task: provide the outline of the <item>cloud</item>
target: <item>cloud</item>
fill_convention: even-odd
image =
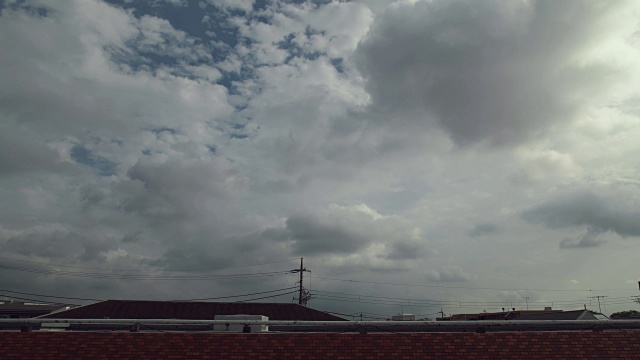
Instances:
[[[447,266],[437,270],[431,270],[426,273],[428,279],[434,282],[465,282],[470,281],[474,278],[459,267],[455,266]]]
[[[640,224],[637,220],[640,216],[640,212],[632,201],[624,198],[625,192],[618,193],[612,192],[605,197],[589,191],[584,191],[562,195],[526,211],[522,215],[524,219],[530,222],[544,225],[552,229],[582,226],[588,226],[590,234],[600,233],[608,231],[614,232],[622,236],[640,236]],[[586,246],[594,246],[598,244],[588,235],[577,243]],[[565,246],[574,242],[564,241]]]
[[[5,126],[0,127],[0,176],[13,175],[20,175],[28,172],[37,171],[53,171],[60,170],[64,165],[60,163],[62,159],[58,155],[55,150],[43,144],[38,137],[25,131],[16,131],[15,128],[7,126],[10,122],[8,120]],[[17,158],[15,154],[21,154]]]
[[[524,164],[509,177],[513,184],[526,186],[550,179],[558,179],[574,177],[581,172],[571,155],[564,153],[560,153],[556,151],[544,150],[535,151],[529,148],[527,151],[518,151],[518,156]]]
[[[475,227],[467,234],[471,237],[480,237],[494,234],[499,233],[500,229],[496,224],[490,223],[482,223],[480,224],[476,224]]]
[[[553,124],[569,122],[590,105],[606,103],[613,94],[609,90],[627,79],[612,51],[609,57],[593,53],[592,48],[613,46],[623,54],[632,44],[617,43],[620,35],[630,37],[638,27],[632,15],[638,4],[630,1],[613,3],[570,1],[557,2],[547,1],[513,2],[485,1],[480,4],[468,1],[425,1],[392,6],[377,18],[368,36],[358,47],[357,62],[372,97],[372,111],[386,114],[385,119],[396,127],[430,130],[436,125],[446,131],[457,145],[466,146],[482,143],[498,146],[519,144],[543,136]]]
[[[40,226],[20,231],[3,239],[0,238],[0,246],[4,254],[14,254],[26,256],[34,256],[51,259],[77,259],[83,261],[90,261],[103,260],[107,252],[117,249],[117,244],[115,240],[99,235],[95,235],[91,237],[86,236],[73,231],[66,230],[61,225],[51,225],[47,226]]]
[[[390,248],[390,253],[380,255],[386,257],[408,257],[407,250],[411,248],[419,253],[423,250],[425,244],[422,240],[419,230],[406,230],[401,227],[408,225],[406,221],[400,218],[383,216],[365,205],[354,206],[350,207],[336,205],[332,205],[326,208],[307,215],[296,215],[289,217],[286,221],[286,238],[290,241],[293,253],[298,254],[348,254],[361,251],[377,243],[387,244]]]
[[[293,215],[287,218],[282,227],[270,227],[261,232],[260,237],[276,244],[285,244],[294,255],[330,256],[336,259],[345,259],[354,254],[358,254],[358,259],[353,259],[346,262],[370,263],[372,267],[389,267],[389,264],[382,264],[381,261],[416,260],[433,255],[433,253],[420,228],[413,226],[409,220],[394,216],[384,216],[364,204],[353,206],[342,206],[334,204],[305,214]]]
[[[604,245],[606,241],[597,237],[601,234],[601,231],[590,228],[585,234],[581,236],[577,239],[565,239],[560,242],[560,248],[565,249],[570,249],[589,248],[598,247]]]
[[[412,260],[421,259],[432,256],[433,252],[426,247],[424,242],[412,241],[397,241],[399,242],[390,243],[387,247],[387,252],[384,258],[391,260]]]
[[[323,223],[315,219],[308,217],[293,216],[287,219],[287,229],[290,233],[290,237],[294,243],[293,247],[296,254],[348,253],[358,251],[368,244],[369,240],[360,234],[354,231],[350,231],[348,227]]]

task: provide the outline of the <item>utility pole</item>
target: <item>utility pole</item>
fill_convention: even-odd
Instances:
[[[593,296],[588,298],[596,298],[598,301],[599,309],[599,313],[602,314],[601,306],[600,302],[600,298],[605,298],[608,296]]]
[[[526,303],[526,310],[530,310],[528,308],[528,302],[529,296],[524,296],[526,297],[522,297],[525,299]]]
[[[303,259],[301,256],[300,262],[300,266],[299,273],[300,277],[299,284],[299,304],[302,305],[302,304],[303,298],[302,300],[303,292],[303,273],[305,269],[304,270],[303,263]]]
[[[306,304],[310,297],[306,291],[304,290],[303,283],[303,273],[306,272],[310,272],[310,270],[307,270],[303,265],[303,259],[301,256],[300,261],[300,268],[298,269],[291,270],[291,272],[296,273],[294,272],[299,272],[299,289],[298,304],[302,305],[306,305]]]

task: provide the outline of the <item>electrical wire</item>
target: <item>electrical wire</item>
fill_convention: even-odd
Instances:
[[[34,296],[51,298],[64,299],[76,300],[89,301],[104,301],[101,299],[84,298],[68,297],[56,296],[50,295],[46,295],[30,293],[20,292],[9,290],[4,289],[0,289],[0,292],[6,292],[15,294],[26,295]]]
[[[483,302],[471,302],[444,300],[405,298],[355,294],[328,291],[317,289],[314,292],[314,299],[329,301],[369,304],[392,306],[415,307],[439,307],[453,309],[485,309],[494,307],[497,308],[504,307],[505,303],[509,303],[511,308],[514,304],[519,307],[523,307],[526,305],[543,305],[545,306],[553,304],[555,308],[573,308],[580,307],[587,303],[591,304],[591,301],[586,299],[553,301],[519,302],[507,302],[503,301]],[[622,297],[613,297],[601,301],[601,306],[611,305],[637,303],[638,296],[624,296]]]
[[[79,304],[67,303],[52,302],[44,301],[36,299],[20,297],[17,297],[13,295],[5,294],[0,293],[0,297],[1,296],[9,298],[32,302],[40,304],[53,305],[70,305],[79,306]]]
[[[286,295],[297,293],[299,291],[293,291],[289,292],[273,295],[262,297],[246,300],[239,301],[235,301],[238,303],[242,303],[247,302],[264,299],[269,298],[273,298]]]
[[[271,293],[276,292],[287,290],[296,289],[297,287],[295,287],[297,286],[280,289],[269,291],[259,292],[247,294],[238,295],[226,296],[218,297],[200,298],[196,299],[176,300],[171,300],[176,302],[181,301],[191,301],[212,300],[225,299],[230,298],[241,297]]]
[[[297,287],[290,287],[286,288],[267,291],[244,294],[216,297],[196,299],[180,300],[168,300],[175,302],[187,301],[210,300],[243,297],[279,292],[286,290],[297,289]],[[102,299],[82,298],[72,297],[67,297],[21,292],[0,289],[0,295],[2,292],[6,293],[35,296],[37,297],[52,298],[65,299],[89,301],[105,301]],[[285,293],[272,295],[255,299],[244,300],[235,302],[251,301],[260,299],[281,296],[297,292],[295,291]],[[44,301],[30,298],[22,298],[7,294],[2,295],[7,297],[24,300],[42,302]],[[78,304],[56,303],[52,304],[76,305]]]

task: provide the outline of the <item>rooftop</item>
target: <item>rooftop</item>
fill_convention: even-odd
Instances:
[[[216,315],[235,315],[239,314],[267,316],[271,320],[335,321],[344,321],[344,319],[331,314],[293,303],[253,303],[225,302],[184,302],[160,301],[111,300],[100,302],[44,316],[46,318],[71,319],[178,319],[213,320]]]

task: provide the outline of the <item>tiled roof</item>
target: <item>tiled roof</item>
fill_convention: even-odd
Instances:
[[[0,339],[3,359],[64,359],[68,358],[97,359],[177,359],[302,359],[306,360],[325,359],[357,359],[494,360],[620,359],[638,359],[640,352],[640,332],[599,332],[473,333],[353,334],[324,333],[294,334],[131,333],[61,332],[1,332]]]
[[[109,300],[45,316],[45,318],[92,319],[110,318],[115,319],[180,319],[213,320],[216,315],[232,315],[241,314],[266,316],[271,320],[334,321],[343,321],[344,319],[318,310],[292,303],[238,303],[216,302],[187,302],[153,301]]]

